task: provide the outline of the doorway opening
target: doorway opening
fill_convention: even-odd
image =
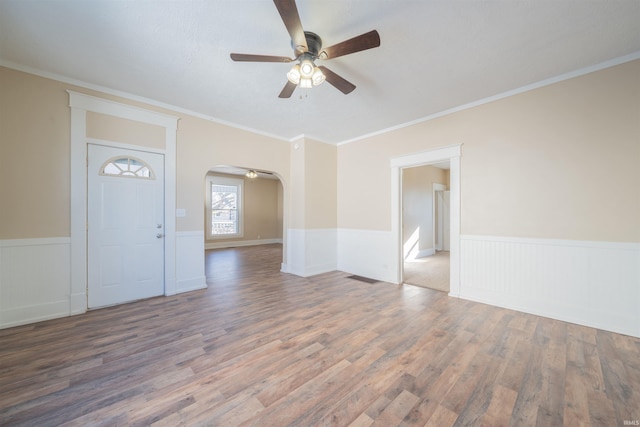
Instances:
[[[403,279],[404,283],[425,287],[439,291],[450,292],[450,273],[449,198],[450,165],[447,161],[433,164],[402,168],[402,187],[401,191],[402,207]]]
[[[450,194],[449,229],[449,296],[459,296],[460,292],[460,161],[462,145],[458,144],[390,159],[391,173],[391,237],[396,244],[392,248],[394,261],[392,273],[396,276],[396,284],[404,284],[404,254],[402,200],[403,169],[449,162],[449,188]]]
[[[243,167],[218,165],[211,168],[205,176],[205,275],[208,284],[213,285],[224,282],[225,278],[234,279],[242,277],[244,269],[248,270],[257,268],[270,272],[279,271],[284,262],[284,188],[280,178],[275,172]]]

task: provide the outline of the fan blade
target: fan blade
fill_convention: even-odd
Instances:
[[[297,86],[297,85],[289,81],[288,80],[286,84],[279,95],[279,98],[287,98],[291,97],[292,94]]]
[[[351,83],[337,74],[323,66],[317,67],[322,71],[325,77],[327,82],[328,82],[339,90],[345,94],[348,94],[354,90],[357,87]]]
[[[322,49],[319,57],[323,59],[330,59],[380,46],[380,38],[378,33],[375,29],[371,31],[360,35],[329,47]]]
[[[231,53],[230,56],[233,61],[238,61],[261,62],[281,62],[286,63],[294,61],[294,59],[282,56],[255,55],[251,54],[247,54]]]
[[[294,46],[294,50],[297,56],[307,51],[308,49],[306,39],[299,15],[295,1],[296,0],[274,0],[277,9],[290,36]]]

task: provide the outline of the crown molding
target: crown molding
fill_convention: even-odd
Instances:
[[[627,55],[612,59],[607,61],[553,77],[515,89],[449,109],[407,122],[337,143],[336,145],[339,146],[366,139],[418,124],[432,120],[458,112],[472,108],[533,90],[567,80],[629,62],[640,59],[640,50]]]

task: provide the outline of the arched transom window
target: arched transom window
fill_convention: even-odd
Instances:
[[[149,165],[145,162],[134,157],[119,157],[110,159],[104,163],[100,169],[100,175],[117,176],[124,177],[148,179],[155,179],[155,175]]]

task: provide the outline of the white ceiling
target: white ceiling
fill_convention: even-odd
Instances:
[[[437,114],[558,76],[607,62],[640,57],[640,0],[469,0],[298,0],[298,8],[304,29],[321,35],[326,47],[376,28],[381,36],[381,47],[330,60],[318,61],[357,86],[355,91],[346,96],[327,83],[309,90],[297,89],[290,99],[278,99],[291,64],[231,62],[230,52],[292,56],[289,37],[272,0],[133,1],[93,0],[0,0],[0,64],[106,90],[112,93],[132,95],[134,99],[146,99],[284,139],[292,139],[301,135],[331,143],[338,143]]]

